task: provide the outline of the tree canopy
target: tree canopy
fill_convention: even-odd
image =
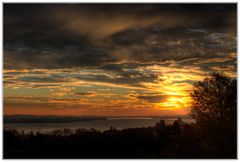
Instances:
[[[197,82],[194,86],[193,92],[190,94],[192,99],[192,103],[191,116],[195,119],[197,123],[202,124],[200,123],[218,122],[222,122],[231,123],[232,121],[236,121],[237,97],[237,86],[236,79],[232,79],[229,77],[222,74],[216,73],[214,73],[210,75],[212,76],[206,78],[202,81]]]

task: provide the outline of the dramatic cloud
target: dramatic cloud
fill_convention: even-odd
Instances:
[[[207,57],[217,57],[223,53],[235,52],[236,48],[236,27],[236,7],[233,5],[216,5],[212,4],[206,5],[170,5],[166,4],[156,5],[64,5],[14,5],[6,4],[4,12],[4,30],[5,68],[63,68],[85,66],[95,67],[116,62],[129,61],[151,62],[155,61],[156,63],[169,60],[182,60],[197,57],[203,58]],[[119,11],[125,11],[120,13]]]
[[[193,84],[212,72],[222,72],[232,77],[236,77],[237,61],[237,41],[236,36],[237,8],[236,4],[8,4],[4,3],[4,92],[6,113],[21,112],[21,109],[38,114],[42,106],[49,108],[56,106],[67,109],[65,113],[72,114],[76,111],[85,114],[127,114],[138,115],[171,113],[175,112],[181,114],[187,113],[189,106],[189,93],[192,89]],[[29,110],[31,106],[39,110]],[[19,103],[21,108],[16,108]],[[28,111],[23,107],[29,107]],[[18,96],[25,96],[24,99]],[[64,110],[60,110],[63,115]]]

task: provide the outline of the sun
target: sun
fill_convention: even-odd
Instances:
[[[189,107],[190,103],[190,97],[186,96],[171,96],[164,101],[160,103],[158,103],[158,106],[165,109],[173,109],[171,110],[185,108]]]
[[[184,107],[188,105],[188,99],[185,97],[171,97],[169,98],[168,98],[167,102],[171,105],[175,105],[176,107],[177,108]]]

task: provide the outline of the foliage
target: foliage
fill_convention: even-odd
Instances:
[[[233,152],[216,152],[214,147],[211,148],[207,147],[205,141],[202,137],[196,124],[179,123],[180,120],[176,120],[173,125],[165,125],[164,120],[152,127],[142,128],[130,128],[121,130],[111,129],[101,132],[94,129],[78,129],[74,131],[66,130],[56,130],[50,133],[28,132],[18,132],[14,130],[4,130],[4,158],[21,158],[25,159],[30,158],[89,158],[93,159],[96,158],[155,158],[236,158],[236,154]]]
[[[165,125],[163,120],[160,125],[156,124],[154,127],[142,128],[131,128],[120,130],[110,128],[109,130],[102,132],[92,129],[79,129],[72,131],[66,129],[62,130],[56,130],[50,133],[28,132],[18,132],[14,130],[4,130],[4,158],[192,158],[201,157],[201,150],[198,144],[199,138],[200,137],[192,135],[191,129],[195,129],[192,125],[188,124],[181,125],[182,129],[181,130],[177,120],[174,125]]]
[[[194,90],[191,94],[192,100],[192,104],[191,115],[196,121],[197,126],[201,135],[202,140],[202,144],[206,152],[214,154],[232,154],[236,156],[237,144],[237,107],[237,82],[236,80],[222,74],[217,73],[213,73],[210,77],[206,78],[202,81],[197,82],[194,86]]]
[[[202,124],[200,123],[219,122],[223,123],[225,122],[230,123],[236,121],[236,113],[237,105],[236,101],[237,97],[237,87],[236,80],[230,78],[224,75],[222,75],[218,73],[214,73],[209,77],[204,79],[204,81],[200,81],[198,82],[194,85],[194,89],[191,95],[193,101],[192,104],[191,114],[194,119],[196,119],[197,123]]]

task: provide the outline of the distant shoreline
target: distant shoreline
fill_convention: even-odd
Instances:
[[[73,122],[86,121],[101,120],[105,120],[108,118],[104,117],[84,117],[66,116],[45,116],[21,115],[13,115],[9,116],[4,116],[4,123],[62,123]]]
[[[105,120],[124,120],[139,119],[143,120],[144,119],[148,120],[149,119],[157,119],[161,120],[168,119],[176,119],[179,117],[181,117],[183,119],[191,119],[191,117],[187,116],[103,116],[64,116],[44,115],[4,115],[4,123],[64,123],[75,122],[86,121]]]
[[[161,120],[168,119],[175,119],[179,117],[183,118],[184,119],[188,119],[191,117],[185,116],[110,116],[112,117],[108,116],[63,116],[45,115],[4,115],[4,120],[3,118],[4,123],[64,123],[75,122],[86,121],[105,120],[122,120],[141,119],[157,119]]]

